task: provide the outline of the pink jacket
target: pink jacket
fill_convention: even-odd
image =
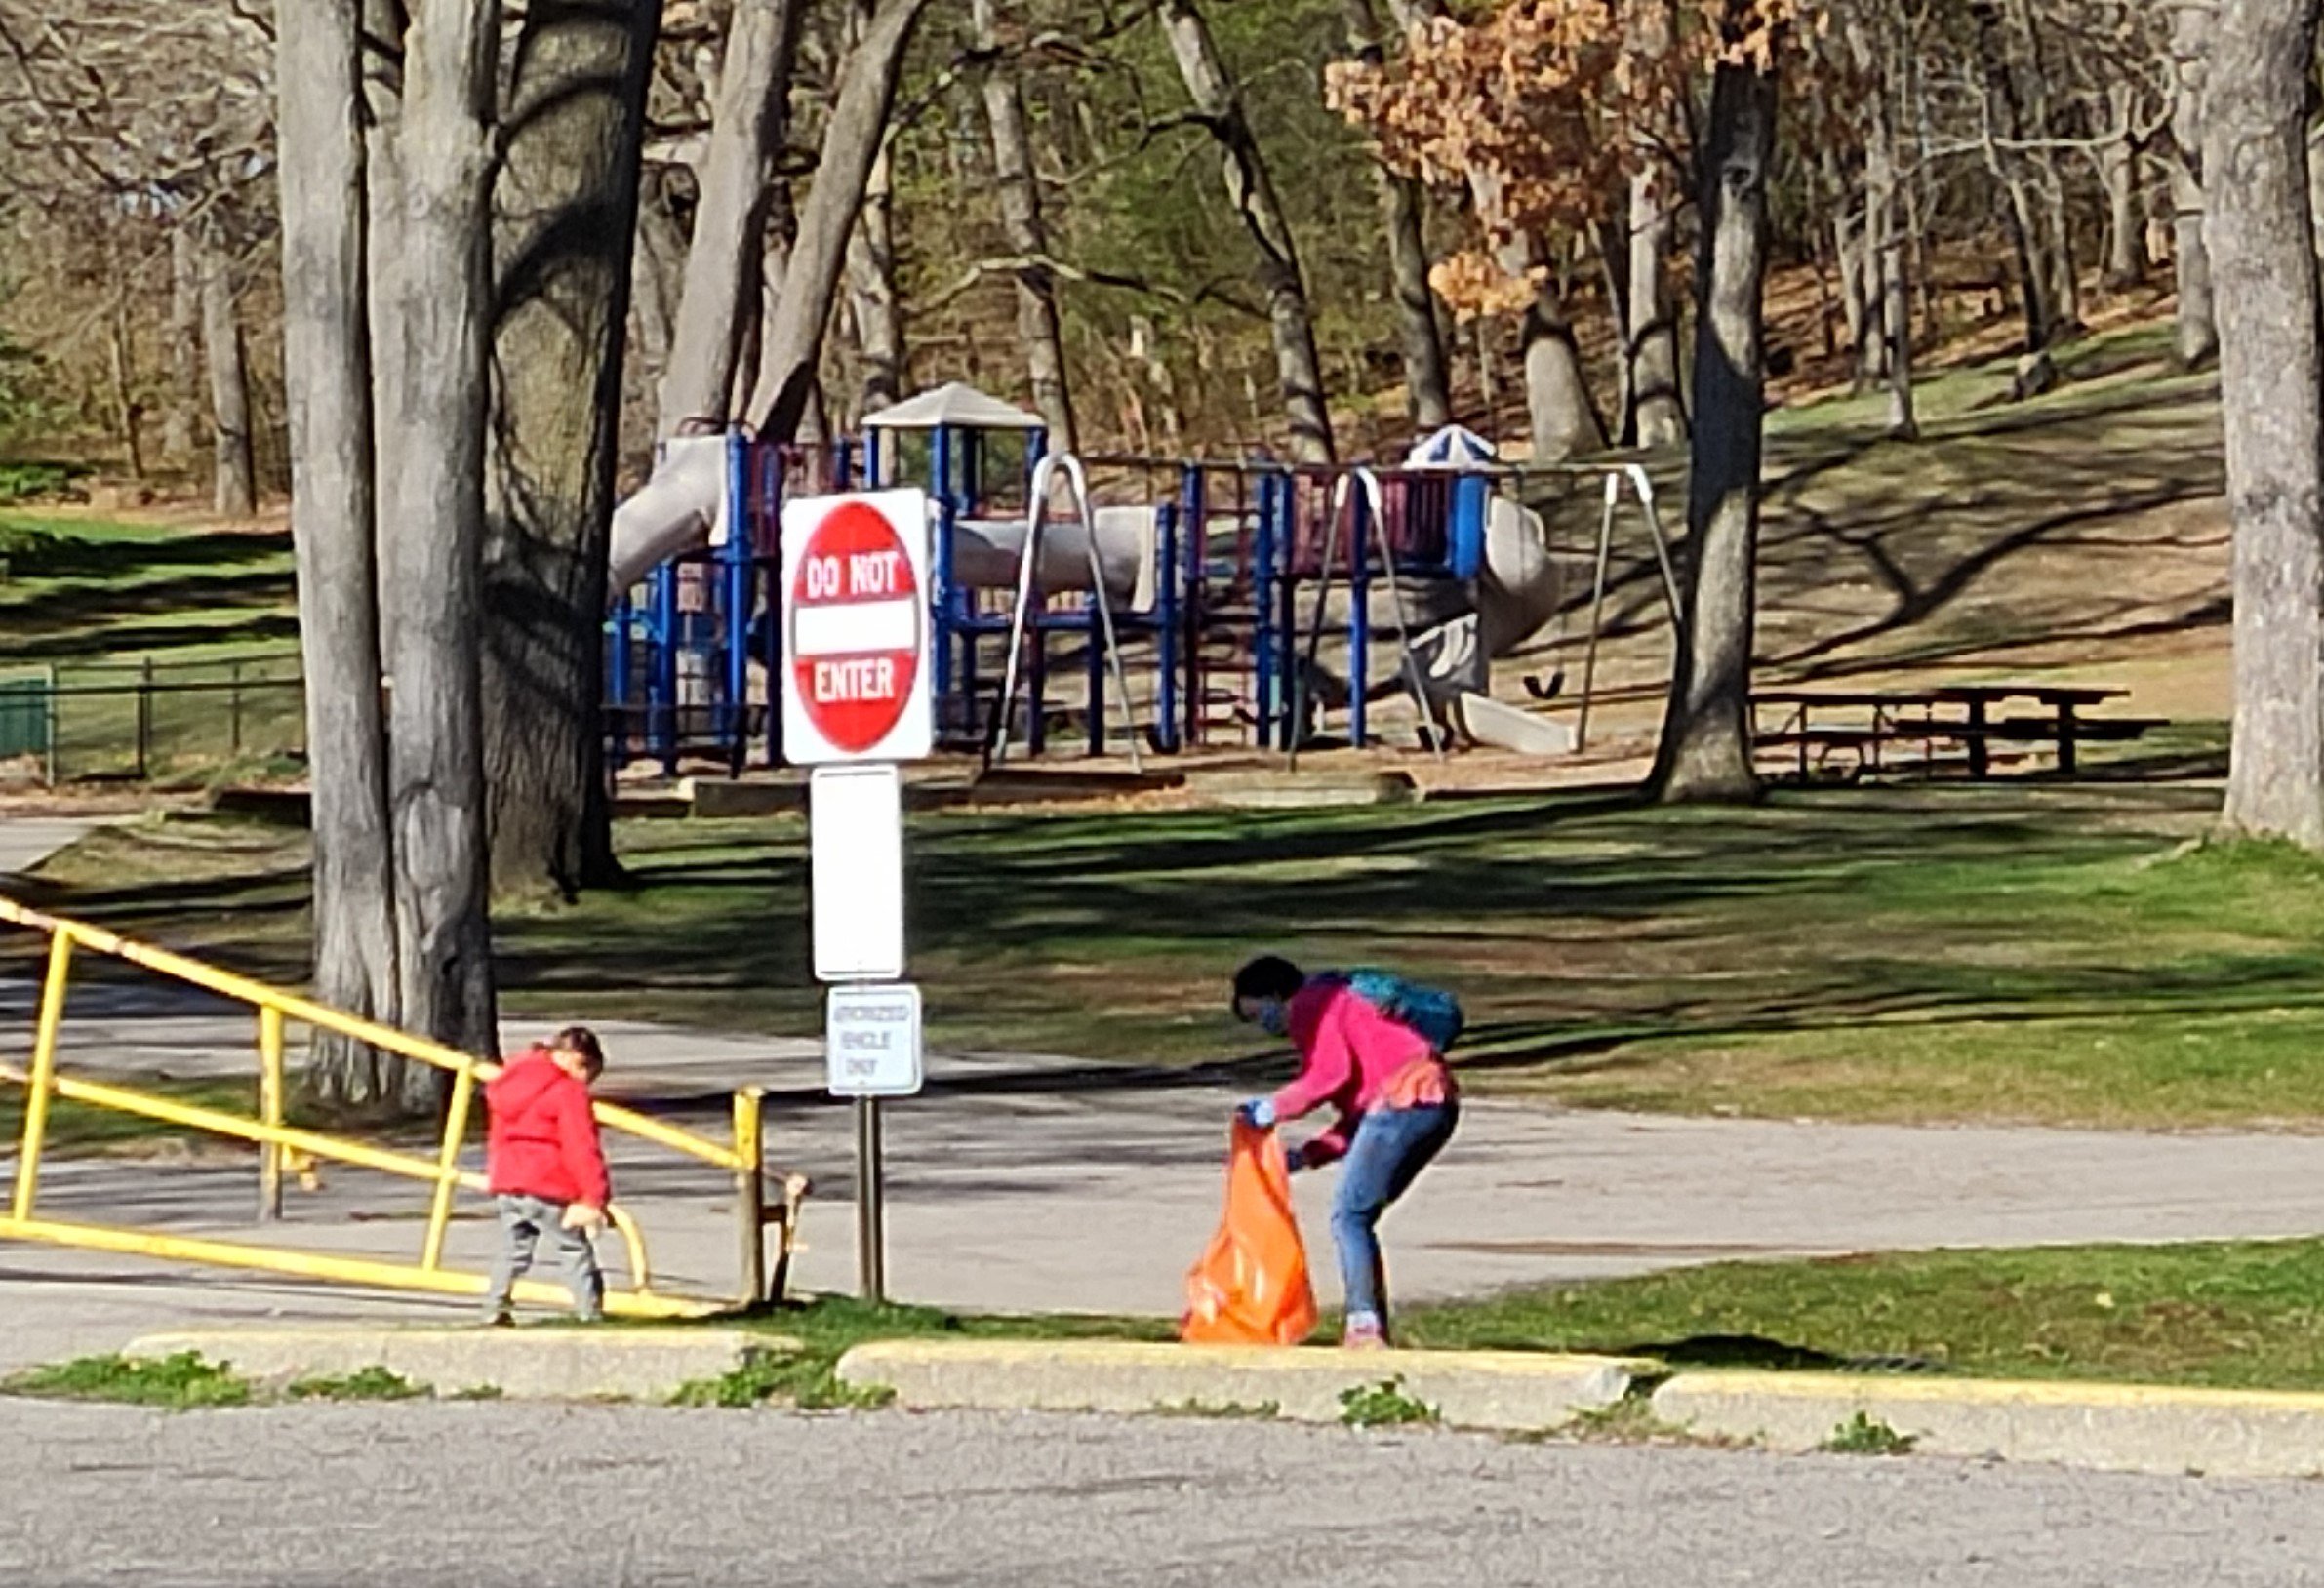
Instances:
[[[1389,1018],[1337,977],[1319,976],[1309,980],[1287,1006],[1289,1033],[1303,1057],[1300,1075],[1271,1098],[1279,1120],[1297,1119],[1328,1104],[1336,1108],[1338,1119],[1303,1149],[1304,1162],[1316,1166],[1333,1161],[1345,1154],[1355,1126],[1364,1113],[1380,1105],[1390,1085],[1419,1064],[1431,1063],[1440,1095],[1449,1094],[1450,1083],[1427,1041],[1406,1025]]]

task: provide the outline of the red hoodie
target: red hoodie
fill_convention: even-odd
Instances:
[[[536,1047],[514,1059],[485,1086],[489,1111],[487,1176],[492,1193],[528,1195],[551,1202],[604,1208],[610,1199],[610,1180],[585,1084],[560,1067],[546,1049]]]

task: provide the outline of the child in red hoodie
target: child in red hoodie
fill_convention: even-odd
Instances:
[[[539,1237],[545,1231],[556,1240],[577,1314],[585,1323],[601,1320],[604,1284],[589,1238],[604,1225],[610,1195],[609,1173],[592,1112],[589,1088],[605,1066],[600,1044],[592,1031],[575,1025],[509,1062],[485,1088],[489,1111],[487,1178],[498,1205],[503,1239],[486,1295],[486,1321],[500,1326],[512,1323],[511,1294],[516,1281],[530,1269]]]

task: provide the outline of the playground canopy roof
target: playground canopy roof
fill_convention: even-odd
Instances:
[[[1040,430],[1047,426],[1039,417],[956,380],[922,393],[867,417],[862,421],[865,428],[879,430],[924,430],[945,427],[986,430]]]

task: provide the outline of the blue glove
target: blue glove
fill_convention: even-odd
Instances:
[[[1296,1174],[1307,1167],[1304,1160],[1304,1146],[1295,1146],[1286,1149],[1286,1158],[1287,1171]]]
[[[1236,1110],[1237,1117],[1249,1126],[1262,1131],[1271,1129],[1276,1122],[1276,1112],[1271,1098],[1262,1097],[1241,1103]]]

